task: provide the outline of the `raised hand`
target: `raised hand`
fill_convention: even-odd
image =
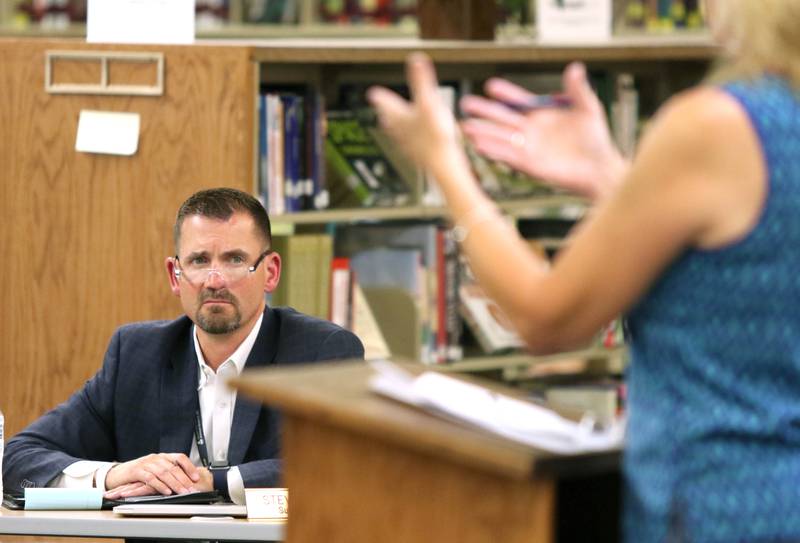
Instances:
[[[159,453],[146,456],[114,466],[106,475],[105,485],[107,490],[106,497],[113,499],[130,496],[157,493],[168,495],[175,493],[185,493],[197,490],[211,490],[207,488],[197,488],[207,482],[201,479],[200,469],[193,465],[185,454],[177,453]]]
[[[540,109],[521,114],[504,104],[525,104],[534,96],[526,90],[503,79],[493,78],[486,83],[485,93],[492,99],[466,95],[460,102],[461,111],[472,117],[462,122],[462,131],[470,140],[478,152],[492,159],[504,162],[513,168],[556,186],[595,199],[614,190],[628,168],[627,163],[613,143],[607,124],[603,108],[588,82],[585,67],[579,63],[571,63],[563,73],[563,87],[571,107]]]
[[[407,101],[395,93],[383,87],[371,87],[366,95],[377,111],[381,127],[398,143],[406,154],[420,166],[433,170],[448,150],[458,149],[459,140],[458,126],[452,113],[444,103],[439,93],[435,71],[429,58],[420,52],[409,56],[407,64],[407,77],[413,101]]]

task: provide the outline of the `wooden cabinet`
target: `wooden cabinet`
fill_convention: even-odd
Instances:
[[[225,184],[253,191],[255,74],[249,48],[209,46],[173,47],[116,47],[89,45],[76,41],[0,40],[0,215],[4,217],[0,237],[5,262],[0,275],[6,287],[2,302],[0,404],[5,414],[8,437],[45,411],[65,399],[99,368],[108,341],[116,326],[135,320],[173,318],[182,311],[168,287],[164,258],[174,253],[171,230],[178,206],[193,190]],[[165,82],[163,96],[110,96],[87,94],[51,94],[45,91],[45,53],[53,50],[160,52],[165,56]],[[82,109],[134,112],[142,115],[138,152],[130,157],[75,152],[78,115]],[[99,80],[97,61],[59,62],[53,74],[56,81],[88,83]],[[134,81],[148,77],[137,64],[112,63],[111,72],[116,81]]]

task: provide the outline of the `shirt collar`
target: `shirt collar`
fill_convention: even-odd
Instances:
[[[249,334],[229,358],[223,364],[232,361],[235,367],[237,376],[241,373],[251,352],[259,333],[263,319],[263,314],[262,312]],[[197,335],[197,327],[193,324],[192,331],[192,335],[197,359],[199,367],[199,376],[198,391],[207,383],[209,376],[214,374],[214,371],[207,365],[201,349]]]

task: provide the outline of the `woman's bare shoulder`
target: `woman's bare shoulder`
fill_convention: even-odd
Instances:
[[[704,85],[680,92],[669,99],[661,109],[654,120],[653,129],[659,128],[677,132],[683,138],[688,138],[688,142],[703,142],[707,144],[724,143],[724,141],[715,142],[710,140],[711,136],[730,134],[729,130],[750,130],[751,127],[745,110],[735,98],[718,87]]]
[[[704,225],[696,241],[698,245],[708,247],[722,245],[742,236],[751,229],[757,220],[766,192],[766,167],[758,136],[742,104],[731,95],[718,87],[702,86],[677,94],[663,106],[643,140],[639,157],[649,173],[652,185],[681,192],[691,200],[705,218]]]

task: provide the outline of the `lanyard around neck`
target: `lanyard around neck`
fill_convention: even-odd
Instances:
[[[202,418],[200,410],[198,405],[195,416],[195,424],[194,433],[200,459],[204,467],[209,468],[224,468],[228,467],[227,461],[225,464],[215,464],[211,462],[208,452],[207,443],[204,433],[202,422]]]

